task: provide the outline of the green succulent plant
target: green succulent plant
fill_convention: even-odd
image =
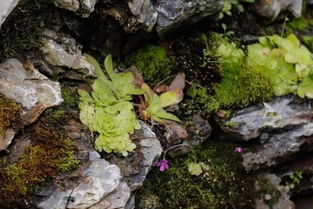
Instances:
[[[137,147],[132,142],[129,135],[133,133],[135,129],[139,129],[140,127],[135,114],[132,103],[128,101],[131,100],[133,95],[138,95],[142,94],[142,89],[137,89],[133,83],[134,79],[133,74],[129,72],[115,73],[113,69],[113,63],[112,58],[110,55],[105,58],[105,70],[109,77],[109,78],[105,75],[97,61],[91,55],[86,55],[88,61],[94,66],[98,76],[92,86],[93,91],[89,94],[86,90],[79,90],[80,100],[80,120],[92,131],[98,132],[99,135],[95,142],[97,150],[104,151],[109,153],[113,152],[122,154],[123,156],[127,156],[129,152],[133,151]]]

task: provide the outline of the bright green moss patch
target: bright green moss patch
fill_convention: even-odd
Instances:
[[[21,106],[13,101],[9,99],[8,99],[2,95],[0,95],[0,136],[3,136],[5,132],[5,130],[9,127],[17,128],[19,125],[21,118]]]
[[[313,49],[313,36],[303,35],[301,38],[304,44],[312,51]]]
[[[288,21],[288,26],[289,26],[293,29],[301,31],[303,31],[307,29],[308,29],[309,26],[313,25],[313,20],[305,18],[306,17],[298,17],[300,18],[296,18],[289,22]]]
[[[1,208],[21,208],[25,207],[25,201],[31,200],[33,193],[41,186],[46,184],[48,180],[55,178],[60,173],[69,171],[75,168],[79,162],[75,157],[74,152],[74,146],[71,140],[67,138],[64,131],[53,118],[46,114],[30,131],[31,146],[27,148],[25,152],[20,157],[18,161],[12,164],[4,163],[0,169],[0,181],[5,183],[1,185],[0,192],[0,204]]]
[[[53,16],[53,11],[55,8],[52,0],[21,0],[18,5],[13,11],[3,24],[0,29],[0,62],[6,58],[11,57],[23,51],[32,50],[40,45],[39,37],[43,30],[45,28],[52,24],[55,19]]]
[[[70,107],[77,106],[79,102],[79,100],[77,94],[74,93],[72,89],[68,88],[63,88],[61,89],[62,97],[64,100],[63,104],[67,105],[68,106],[72,106]]]
[[[149,208],[154,209],[161,209],[165,208],[170,209],[184,208],[201,209],[242,208],[251,208],[252,198],[250,193],[246,185],[253,185],[249,178],[245,175],[243,170],[239,166],[240,156],[234,152],[235,146],[227,142],[223,141],[214,140],[205,145],[201,149],[191,151],[188,155],[182,158],[169,160],[170,168],[162,173],[156,169],[152,171],[144,185],[137,195],[137,209]],[[188,170],[189,163],[202,163],[204,172],[197,176],[190,174]]]
[[[144,46],[144,47],[139,49],[133,53],[127,56],[125,59],[126,64],[131,65],[135,65],[142,74],[146,82],[147,81],[156,84],[171,74],[171,60],[169,59],[165,50],[163,47],[156,45],[148,44]]]

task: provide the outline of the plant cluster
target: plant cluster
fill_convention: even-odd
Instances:
[[[279,96],[291,93],[296,94],[302,98],[306,97],[313,98],[313,61],[311,52],[304,46],[300,44],[300,42],[294,34],[290,34],[287,38],[283,38],[277,35],[262,37],[259,39],[259,43],[248,46],[247,64],[249,69],[262,74],[269,80],[275,95]]]
[[[93,90],[91,94],[84,90],[79,90],[80,100],[80,119],[91,131],[95,131],[99,133],[99,135],[95,142],[96,148],[100,151],[121,153],[123,156],[127,156],[129,152],[134,150],[136,146],[130,139],[129,134],[133,133],[135,129],[139,129],[140,125],[136,119],[136,115],[132,103],[129,101],[132,99],[131,95],[138,95],[142,94],[142,90],[135,87],[133,83],[134,77],[131,72],[114,73],[112,58],[110,55],[105,58],[105,69],[110,79],[109,80],[102,70],[99,64],[94,58],[87,54],[88,61],[95,67],[98,76],[92,86]]]
[[[283,38],[277,35],[262,37],[259,39],[259,43],[248,45],[247,52],[240,48],[235,43],[226,41],[221,35],[213,34],[215,42],[211,50],[205,50],[205,55],[206,59],[210,59],[215,58],[219,66],[219,71],[223,80],[214,86],[214,94],[208,98],[207,108],[209,112],[218,110],[222,108],[237,108],[246,106],[254,102],[266,101],[273,96],[279,96],[292,93],[302,97],[313,98],[313,61],[311,52],[306,47],[302,45],[295,35],[291,34],[287,38]]]
[[[223,7],[220,13],[219,14],[219,19],[223,19],[224,15],[226,14],[228,16],[232,16],[232,9],[234,8],[239,12],[237,13],[241,13],[245,11],[243,5],[241,4],[246,2],[249,3],[253,3],[256,1],[254,0],[225,0],[224,3]]]

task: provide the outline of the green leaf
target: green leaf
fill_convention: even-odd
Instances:
[[[162,108],[170,106],[178,103],[179,101],[179,97],[176,92],[172,91],[168,91],[163,93],[160,95],[160,103]]]

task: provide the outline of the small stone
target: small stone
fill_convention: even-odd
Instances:
[[[265,201],[266,199],[267,201],[272,199],[271,195],[269,194],[265,194],[264,197]]]
[[[77,139],[81,137],[80,133],[75,132],[71,132],[70,134],[69,132],[69,137],[72,139]]]

